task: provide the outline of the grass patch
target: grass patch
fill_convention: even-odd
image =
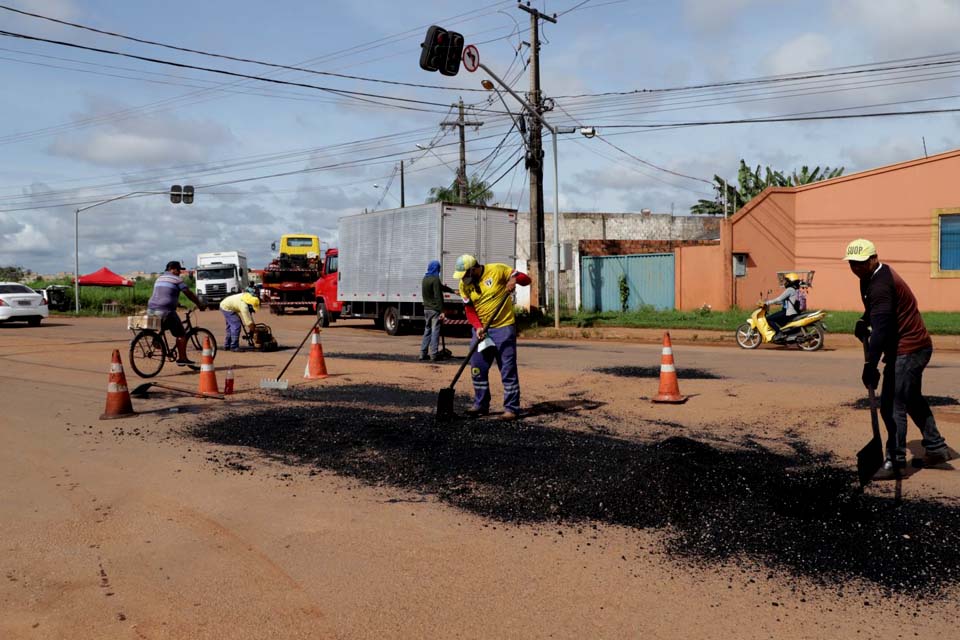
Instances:
[[[135,281],[134,287],[113,287],[83,286],[79,287],[80,299],[80,316],[122,316],[133,315],[145,309],[153,290],[155,278],[146,279]],[[74,315],[74,291],[72,278],[58,280],[46,280],[27,283],[31,288],[40,289],[52,285],[63,285],[68,287],[66,293],[69,300],[70,310],[62,312],[51,311],[51,315]],[[103,313],[103,304],[116,303],[120,306],[117,313]],[[181,296],[181,303],[188,308],[195,306],[185,296]],[[194,291],[195,284],[192,278],[184,277],[184,282]]]

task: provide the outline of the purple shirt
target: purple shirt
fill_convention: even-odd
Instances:
[[[165,272],[164,274],[158,277],[155,283],[152,295],[148,302],[148,310],[159,311],[165,313],[175,312],[179,301],[180,292],[189,289],[180,277],[169,272]]]

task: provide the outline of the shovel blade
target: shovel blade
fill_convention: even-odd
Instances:
[[[451,419],[455,416],[454,407],[455,391],[451,386],[440,390],[438,397],[436,416],[436,421],[442,421]]]
[[[284,390],[288,389],[288,380],[286,379],[278,380],[280,379],[262,379],[260,383],[260,389],[273,389]]]
[[[885,461],[882,440],[878,437],[873,437],[857,454],[857,469],[859,482],[861,487],[865,487],[872,479],[875,474],[883,465]]]

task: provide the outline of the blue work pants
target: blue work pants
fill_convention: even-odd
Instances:
[[[223,348],[228,349],[232,349],[239,348],[239,337],[241,329],[241,318],[236,312],[221,310],[224,316],[226,324],[226,339]]]
[[[496,360],[501,376],[504,393],[503,407],[505,411],[518,414],[520,407],[520,389],[516,356],[516,328],[514,324],[506,327],[497,328],[488,330],[487,334],[496,345],[483,351],[476,351],[471,357],[471,373],[475,393],[474,407],[485,411],[489,409],[491,399],[488,374],[493,361]],[[476,342],[476,330],[472,338]]]

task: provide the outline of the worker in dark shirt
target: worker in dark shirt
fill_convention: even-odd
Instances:
[[[880,396],[880,411],[888,433],[886,462],[874,479],[898,479],[906,465],[906,435],[908,414],[921,431],[925,453],[921,466],[931,466],[948,462],[952,454],[938,428],[929,406],[922,394],[922,374],[932,355],[932,341],[918,309],[916,298],[907,284],[890,266],[880,262],[874,244],[868,240],[858,238],[848,245],[844,259],[848,261],[851,271],[860,279],[860,292],[865,310],[855,329],[856,336],[867,344],[866,357],[862,372],[862,381],[868,388],[876,388],[881,378],[878,365],[882,358],[884,363],[883,380]]]
[[[436,361],[442,358],[438,351],[443,307],[443,292],[456,293],[453,289],[443,284],[440,279],[441,263],[433,259],[429,264],[422,281],[422,295],[426,324],[421,344],[419,361],[429,360]]]

